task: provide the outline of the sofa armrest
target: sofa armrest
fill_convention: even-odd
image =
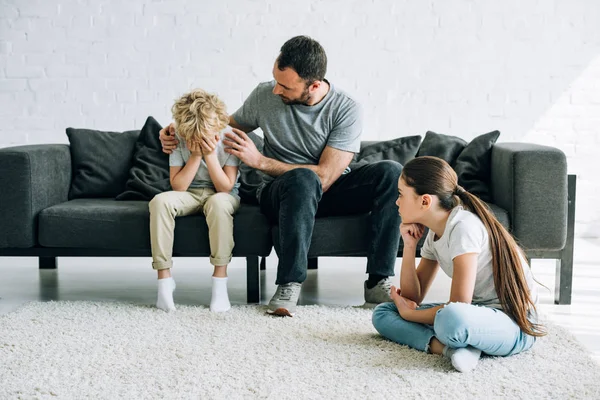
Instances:
[[[37,216],[40,211],[50,206],[67,201],[72,172],[70,150],[68,145],[62,144],[49,144],[47,145],[32,145],[4,148],[0,149],[0,207],[1,211],[0,220],[0,248],[26,248],[35,246],[37,242]]]
[[[557,148],[527,143],[497,143],[492,147],[491,186],[494,203],[509,212],[512,234],[516,237],[523,248],[527,250],[561,250],[565,247],[567,232],[567,207],[568,203],[567,178],[567,166],[565,154]]]

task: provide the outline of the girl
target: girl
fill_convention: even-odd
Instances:
[[[398,183],[399,196],[397,202],[402,220],[400,228],[404,244],[399,288],[391,287],[392,302],[379,305],[374,311],[372,319],[375,327],[380,334],[393,341],[419,350],[449,357],[457,371],[466,372],[474,369],[482,353],[495,356],[507,356],[527,350],[533,345],[537,337],[545,334],[544,328],[536,323],[537,289],[522,251],[509,233],[497,220],[482,201],[459,186],[456,173],[444,160],[434,157],[418,157],[406,163]],[[421,304],[440,267],[452,279],[450,301],[445,304]],[[420,265],[415,269],[416,248],[426,226],[429,230],[422,248]]]
[[[150,230],[153,264],[158,273],[158,286],[157,307],[166,311],[175,311],[173,292],[175,288],[175,283],[171,275],[173,242],[176,217],[203,212],[208,226],[211,254],[210,261],[214,266],[213,281],[210,308],[212,312],[223,312],[231,309],[227,291],[227,266],[231,259],[234,245],[233,232],[233,215],[240,206],[240,199],[238,195],[239,159],[226,153],[219,136],[225,132],[232,132],[227,125],[229,120],[224,104],[219,98],[200,89],[196,89],[177,100],[172,108],[175,123],[166,128],[170,135],[175,134],[179,141],[176,148],[170,155],[170,181],[173,190],[159,194],[150,202]]]

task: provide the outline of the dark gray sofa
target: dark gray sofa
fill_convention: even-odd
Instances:
[[[69,145],[49,144],[12,147],[0,149],[0,208],[3,214],[0,229],[0,256],[39,256],[39,268],[56,268],[56,257],[150,256],[149,220],[148,203],[144,201],[118,201],[108,198],[67,200],[72,173]],[[571,300],[575,190],[575,176],[567,176],[566,158],[560,150],[545,146],[521,143],[498,143],[492,148],[491,183],[493,202],[490,206],[500,221],[514,233],[530,258],[555,258],[557,262],[555,302],[568,305]],[[277,227],[271,227],[256,205],[243,204],[235,217],[234,237],[236,244],[233,257],[247,257],[247,302],[258,302],[260,298],[260,274],[259,257],[268,257],[274,245],[277,250]],[[309,254],[309,268],[316,268],[318,257],[337,256],[365,257],[368,244],[368,214],[343,217],[317,219]],[[203,215],[178,218],[173,256],[208,257],[210,253],[206,225]]]

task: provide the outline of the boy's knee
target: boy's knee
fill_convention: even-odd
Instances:
[[[163,192],[155,196],[154,197],[149,203],[149,208],[151,212],[156,211],[170,207],[169,206],[169,197],[167,192]]]
[[[234,208],[230,199],[231,195],[227,193],[216,193],[209,198],[206,202],[204,207],[205,213],[218,213],[227,214],[231,215],[234,211]]]

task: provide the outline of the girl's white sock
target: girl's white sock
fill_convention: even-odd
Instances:
[[[228,277],[212,277],[212,293],[211,297],[210,310],[213,312],[223,312],[228,311],[231,307],[230,302],[228,297],[227,284]]]
[[[451,362],[455,369],[460,372],[469,372],[475,368],[481,356],[481,351],[471,346],[469,346],[462,348],[449,348],[448,346],[444,346],[443,355],[451,359]]]
[[[157,308],[161,309],[167,312],[176,311],[173,298],[173,293],[176,287],[175,280],[171,277],[158,280],[158,289],[157,302],[156,304]]]

